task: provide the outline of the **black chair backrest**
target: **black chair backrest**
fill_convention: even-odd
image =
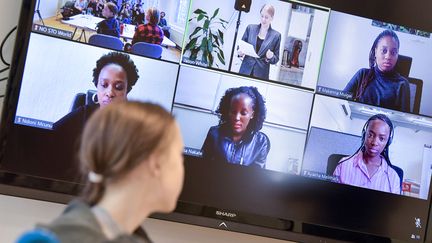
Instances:
[[[413,113],[419,114],[420,112],[420,105],[421,101],[423,84],[423,80],[409,77],[408,80],[409,80],[410,88],[410,108]]]
[[[349,155],[339,154],[332,154],[328,157],[327,168],[327,175],[333,175],[333,173],[337,166],[339,162],[343,157],[347,157]]]
[[[70,111],[73,111],[78,108],[82,106],[91,105],[89,106],[97,105],[93,100],[93,96],[97,94],[95,93],[98,91],[92,90],[88,90],[87,93],[80,93],[76,94],[71,106]]]
[[[408,79],[412,62],[412,58],[407,56],[402,55],[398,55],[398,59],[396,64],[395,69],[400,75]]]
[[[402,193],[402,188],[403,180],[404,172],[400,167],[393,165],[390,166],[395,170],[398,175],[400,179],[400,183],[401,191]]]

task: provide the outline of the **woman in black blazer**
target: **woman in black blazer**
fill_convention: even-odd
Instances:
[[[273,6],[266,3],[260,10],[261,18],[260,24],[252,24],[248,25],[244,34],[242,40],[249,43],[254,46],[255,50],[259,57],[257,58],[245,55],[241,50],[238,51],[238,55],[243,58],[239,73],[263,79],[269,79],[269,74],[270,64],[276,64],[279,60],[279,53],[281,38],[281,34],[270,26],[273,19],[275,10]]]

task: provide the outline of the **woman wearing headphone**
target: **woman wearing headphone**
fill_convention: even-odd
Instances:
[[[362,135],[362,144],[356,153],[348,157],[342,158],[333,173],[338,179],[339,183],[352,185],[392,193],[401,194],[401,183],[400,178],[391,163],[388,154],[389,147],[392,141],[394,131],[392,122],[388,117],[382,114],[378,114],[369,118],[363,128]]]

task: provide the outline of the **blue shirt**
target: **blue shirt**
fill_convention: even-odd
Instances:
[[[98,23],[97,28],[97,33],[102,34],[108,35],[116,37],[120,37],[120,30],[118,21],[113,17],[104,20]]]

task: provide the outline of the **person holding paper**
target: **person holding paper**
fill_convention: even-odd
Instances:
[[[250,44],[254,47],[257,57],[250,56],[240,47],[238,51],[238,55],[243,58],[239,73],[262,79],[269,79],[269,74],[270,64],[276,64],[279,60],[279,53],[281,38],[281,34],[270,26],[273,19],[275,11],[274,6],[266,4],[260,9],[261,19],[260,24],[252,24],[248,25],[244,34],[241,40]]]

